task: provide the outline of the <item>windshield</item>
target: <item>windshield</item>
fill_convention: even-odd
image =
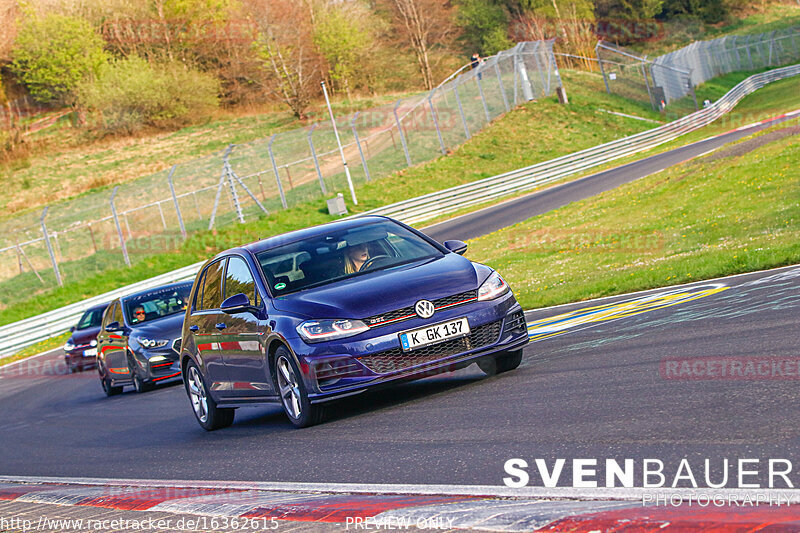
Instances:
[[[77,330],[81,330],[93,327],[98,327],[100,326],[105,308],[95,308],[87,311],[83,314],[76,327]]]
[[[186,309],[191,289],[193,283],[189,282],[185,284],[155,290],[124,299],[124,306],[126,318],[131,325],[138,324],[182,312]]]
[[[280,296],[308,288],[324,285],[357,276],[366,272],[385,269],[424,259],[443,256],[442,252],[420,237],[399,225],[389,221],[370,223],[344,230],[336,230],[286,245],[255,254],[273,295]]]

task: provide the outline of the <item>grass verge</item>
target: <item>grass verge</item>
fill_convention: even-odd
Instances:
[[[523,308],[535,308],[774,267],[800,262],[800,145],[797,141],[800,125],[793,120],[706,156],[529,220],[470,242],[469,257],[498,269],[511,284]]]
[[[58,336],[44,340],[30,346],[29,346],[10,356],[0,359],[0,368],[16,361],[24,359],[61,347],[69,337],[71,332],[67,331]]]

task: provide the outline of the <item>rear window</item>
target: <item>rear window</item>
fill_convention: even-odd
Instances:
[[[441,251],[419,236],[396,223],[384,221],[371,222],[344,230],[338,230],[267,250],[256,254],[257,261],[274,296],[279,296],[310,288],[337,282],[372,271],[392,268],[415,261],[443,256]]]

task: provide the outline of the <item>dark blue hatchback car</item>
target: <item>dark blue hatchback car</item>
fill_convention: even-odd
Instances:
[[[264,402],[281,403],[291,423],[301,428],[321,421],[321,404],[395,382],[455,370],[475,362],[489,375],[517,368],[528,337],[524,314],[505,281],[492,269],[462,257],[467,245],[459,241],[447,241],[442,245],[414,229],[385,217],[361,217],[288,233],[222,252],[204,265],[194,283],[184,321],[181,352],[182,377],[195,415],[201,426],[209,430],[231,425],[236,406]]]

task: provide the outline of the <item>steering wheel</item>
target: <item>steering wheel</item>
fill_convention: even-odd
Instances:
[[[365,270],[373,265],[373,263],[380,259],[389,259],[390,257],[391,256],[384,254],[380,254],[382,255],[377,255],[373,257],[370,257],[362,266],[360,270]]]

